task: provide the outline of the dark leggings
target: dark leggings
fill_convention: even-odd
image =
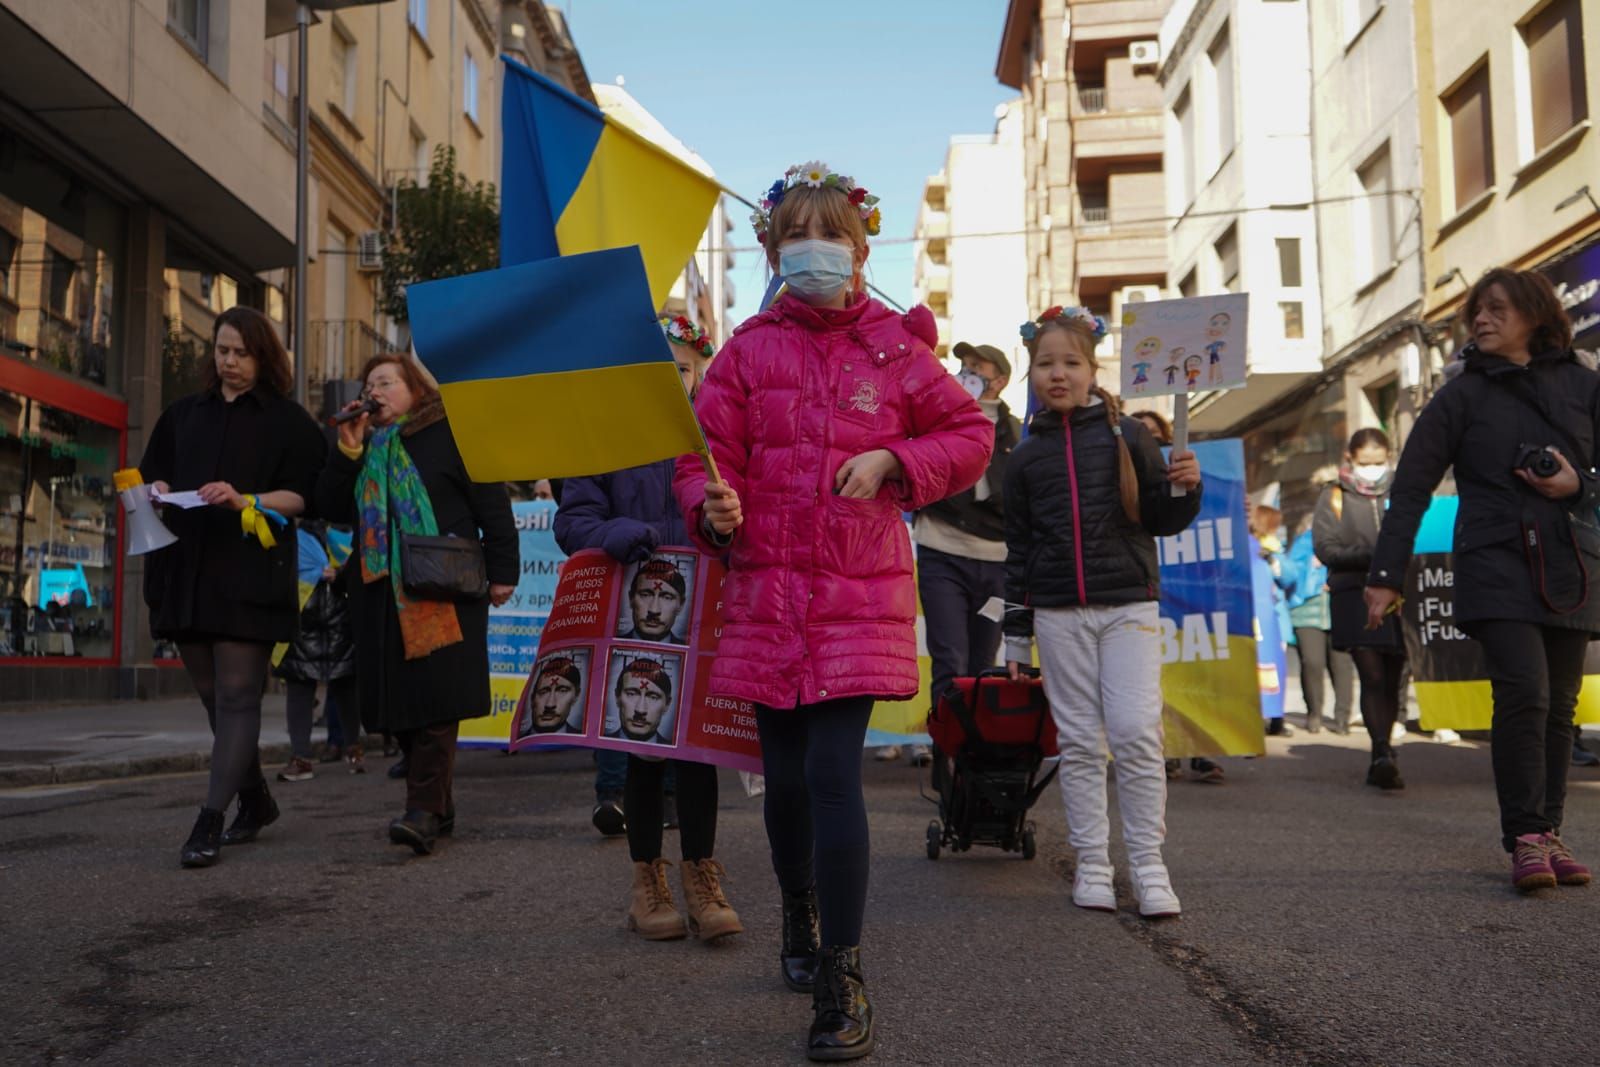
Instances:
[[[214,737],[205,807],[225,811],[239,790],[264,782],[259,756],[261,709],[272,645],[264,643],[228,640],[180,642],[179,653],[205,707]]]
[[[1370,739],[1372,759],[1393,755],[1390,740],[1393,726],[1399,717],[1406,659],[1402,652],[1384,649],[1359,647],[1350,650],[1360,682],[1360,705],[1362,717]]]
[[[868,696],[782,709],[756,707],[766,783],[764,813],[775,872],[782,891],[797,894],[816,887],[823,946],[855,946],[860,944],[869,874],[869,832],[862,788],[862,748],[874,700]]]
[[[1320,732],[1326,695],[1326,680],[1331,676],[1334,692],[1334,727],[1341,732],[1348,729],[1351,709],[1354,669],[1349,653],[1332,649],[1329,632],[1314,627],[1294,627],[1299,658],[1302,693],[1307,709],[1308,732]]]
[[[670,768],[674,770],[682,858],[687,862],[711,858],[714,854],[718,803],[717,771],[715,765],[685,761],[647,760],[629,754],[624,799],[628,842],[632,861],[651,862],[661,857],[663,841],[665,779]]]
[[[292,751],[295,756],[310,759],[312,755],[312,737],[317,682],[293,679],[286,681],[286,716]],[[331,680],[327,685],[329,703],[336,707],[342,743],[345,747],[361,744],[363,736],[360,719],[359,700],[355,676]]]

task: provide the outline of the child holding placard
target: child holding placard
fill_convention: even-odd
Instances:
[[[1045,409],[1034,417],[1028,438],[1015,452],[1007,475],[1006,658],[1014,679],[1031,660],[1031,645],[1037,636],[1041,673],[1062,748],[1061,785],[1077,867],[1072,901],[1082,908],[1116,910],[1108,837],[1106,746],[1113,756],[1124,831],[1140,913],[1148,917],[1179,915],[1180,907],[1162,857],[1166,787],[1163,752],[1158,562],[1154,537],[1179,533],[1195,519],[1200,507],[1200,470],[1193,452],[1175,448],[1166,464],[1156,442],[1140,420],[1120,415],[1116,399],[1096,384],[1095,343],[1106,334],[1105,323],[1085,309],[1054,307],[1021,328],[1030,357],[1030,385]],[[1187,491],[1173,497],[1172,485]]]

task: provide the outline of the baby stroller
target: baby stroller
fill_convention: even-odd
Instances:
[[[933,742],[932,781],[940,817],[928,824],[926,841],[928,859],[937,861],[942,848],[964,852],[976,844],[997,847],[1032,861],[1036,854],[1035,827],[1026,814],[1058,772],[1055,766],[1042,778],[1038,775],[1045,758],[1057,755],[1056,732],[1037,670],[1032,670],[1014,683],[1004,669],[990,669],[973,678],[957,678],[938,700],[927,724]]]

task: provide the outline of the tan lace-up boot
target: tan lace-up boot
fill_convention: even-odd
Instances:
[[[698,861],[683,861],[680,870],[689,930],[697,938],[708,941],[744,931],[738,916],[729,904],[722,890],[721,881],[726,876],[725,869],[718,861],[709,858]]]
[[[670,940],[685,938],[686,930],[683,918],[675,908],[667,878],[668,861],[659,858],[652,862],[635,862],[630,905],[626,922],[627,928],[650,940]]]

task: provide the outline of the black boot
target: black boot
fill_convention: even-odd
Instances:
[[[180,860],[182,866],[188,868],[207,867],[215,863],[218,858],[222,841],[225,813],[219,810],[202,807],[189,837],[182,849]]]
[[[238,811],[233,822],[222,836],[222,845],[236,845],[254,841],[261,830],[279,818],[280,811],[268,788],[267,782],[263,779],[255,785],[240,790]]]
[[[417,855],[424,855],[431,853],[439,834],[441,821],[439,815],[418,810],[408,810],[401,818],[393,820],[388,827],[391,843],[410,846]]]
[[[815,889],[810,889],[798,894],[782,893],[782,944],[780,950],[780,961],[783,980],[787,987],[796,992],[807,993],[813,991],[818,966],[817,959],[819,943],[818,916]]]
[[[810,1028],[807,1054],[810,1059],[821,1061],[853,1060],[868,1055],[874,1046],[872,1010],[866,995],[860,963],[860,947],[829,946],[820,950],[815,989],[813,994],[814,1020]]]

